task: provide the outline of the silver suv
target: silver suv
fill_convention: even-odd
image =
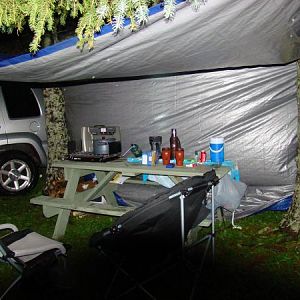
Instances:
[[[26,192],[35,186],[39,177],[39,167],[46,167],[47,159],[47,141],[45,128],[44,107],[42,90],[21,86],[15,85],[6,85],[0,86],[0,194],[21,194]]]

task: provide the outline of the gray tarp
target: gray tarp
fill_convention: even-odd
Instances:
[[[163,145],[169,145],[170,128],[176,128],[182,145],[186,151],[186,156],[192,156],[195,150],[204,149],[208,152],[210,136],[221,136],[225,137],[225,157],[238,163],[242,181],[255,188],[249,188],[249,195],[246,208],[254,210],[265,205],[267,206],[292,193],[296,174],[295,162],[297,142],[296,62],[287,66],[248,68],[210,72],[188,75],[132,81],[92,84],[65,88],[67,114],[72,136],[80,149],[80,132],[81,126],[100,124],[121,126],[122,146],[124,151],[133,143],[137,143],[144,151],[150,148],[148,137],[152,135],[163,135]]]
[[[167,24],[161,11],[150,16],[149,25],[134,34],[127,28],[116,36],[110,32],[98,36],[95,40],[95,48],[91,51],[85,50],[81,53],[73,44],[69,41],[41,50],[35,58],[29,55],[0,62],[0,80],[8,80],[32,82],[46,82],[84,80],[95,80],[101,78],[109,78],[187,72],[225,68],[266,65],[283,64],[294,61],[300,57],[300,0],[209,0],[206,4],[201,6],[198,12],[194,12],[186,3],[179,4],[175,19]],[[110,30],[108,25],[103,32]]]
[[[210,0],[195,13],[186,3],[179,4],[175,19],[167,24],[159,7],[152,8],[148,25],[134,34],[127,28],[116,36],[109,32],[109,26],[104,27],[102,34],[95,38],[95,50],[81,52],[75,47],[76,39],[69,40],[41,50],[37,56],[25,55],[0,61],[0,81],[19,81],[47,83],[86,80],[114,79],[115,81],[66,88],[67,115],[73,137],[79,142],[80,127],[85,125],[104,124],[121,126],[123,149],[128,148],[130,143],[136,143],[146,150],[148,146],[148,135],[163,135],[163,144],[167,146],[171,128],[176,128],[187,155],[192,155],[195,149],[207,149],[210,136],[225,136],[226,159],[238,161],[242,181],[249,185],[247,200],[243,203],[241,215],[245,215],[292,193],[296,174],[295,162],[297,139],[296,65],[294,61],[300,58],[300,0]],[[133,80],[135,76],[145,76],[137,80]]]

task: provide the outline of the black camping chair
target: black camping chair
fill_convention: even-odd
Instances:
[[[64,258],[66,254],[66,247],[62,243],[39,234],[29,229],[19,231],[15,225],[11,224],[0,224],[0,230],[5,233],[0,239],[0,261],[8,264],[14,268],[17,272],[18,276],[4,292],[0,297],[1,300],[8,296],[8,292],[19,283],[25,280],[31,281],[35,274],[39,278],[39,276],[47,271],[47,268],[49,268],[56,264],[60,258]],[[49,285],[49,282],[45,283]]]
[[[213,185],[217,184],[218,180],[214,170],[206,173],[202,176],[197,176],[189,178],[177,184],[166,192],[162,192],[148,200],[145,205],[127,213],[120,217],[113,226],[96,233],[90,238],[90,245],[98,249],[104,255],[111,259],[111,262],[117,266],[116,272],[107,290],[106,298],[110,298],[111,292],[117,281],[117,276],[120,271],[134,282],[134,287],[130,287],[118,294],[117,297],[122,297],[130,292],[137,287],[145,293],[150,299],[156,299],[143,285],[153,278],[160,274],[156,269],[154,276],[141,280],[135,280],[143,278],[132,269],[132,264],[142,268],[143,273],[147,268],[147,272],[155,265],[160,265],[165,270],[165,263],[170,258],[170,254],[177,254],[172,257],[178,257],[178,253],[182,254],[188,233],[192,227],[198,224],[207,217],[210,212],[206,207],[207,193]],[[147,267],[143,266],[143,262],[147,262]],[[134,276],[130,275],[135,272]]]

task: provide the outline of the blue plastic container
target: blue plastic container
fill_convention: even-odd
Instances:
[[[220,163],[224,162],[224,138],[220,137],[214,137],[210,139],[210,158],[211,162],[216,163]]]

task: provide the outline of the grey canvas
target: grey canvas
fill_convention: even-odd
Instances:
[[[9,65],[17,60],[9,60],[8,65],[0,67],[0,80],[8,80],[32,82],[55,82],[81,80],[94,80],[106,78],[141,76],[226,68],[284,64],[292,62],[300,57],[300,0],[209,0],[206,4],[201,6],[198,12],[194,12],[189,5],[184,2],[178,5],[175,20],[166,23],[162,12],[156,13],[150,17],[148,25],[137,32],[132,32],[127,28],[117,35],[109,33],[98,36],[95,40],[95,48],[91,51],[85,48],[82,52],[73,45],[64,48],[64,43],[44,49],[27,61],[28,57],[18,57],[18,64]]]
[[[80,150],[80,128],[84,126],[103,124],[120,126],[121,130],[123,153],[134,142],[144,150],[150,150],[148,136],[162,135],[163,146],[169,145],[170,129],[176,128],[187,157],[193,157],[194,150],[206,150],[209,154],[209,141],[212,136],[221,136],[225,138],[225,159],[237,162],[241,176],[241,180],[247,184],[250,199],[257,210],[259,206],[267,206],[292,193],[296,175],[297,123],[297,109],[296,86],[297,71],[296,62],[286,66],[247,68],[209,72],[199,74],[175,76],[166,78],[161,78],[92,84],[65,88],[66,109],[73,139],[77,141],[77,149]],[[246,209],[252,209],[252,205],[245,205]]]
[[[210,0],[195,13],[187,3],[177,5],[176,18],[167,25],[162,12],[152,15],[147,26],[134,33],[127,28],[116,36],[111,33],[101,34],[95,38],[95,48],[91,51],[85,49],[81,52],[72,44],[63,43],[42,49],[37,56],[22,56],[0,62],[0,81],[23,81],[35,83],[60,83],[65,86],[67,117],[72,136],[80,150],[80,126],[100,124],[121,126],[122,146],[124,151],[134,142],[146,150],[149,146],[148,139],[149,135],[163,135],[163,145],[167,145],[171,128],[176,128],[187,156],[192,156],[194,151],[203,149],[207,151],[210,137],[221,136],[225,138],[225,158],[236,161],[239,167],[242,181],[248,185],[247,196],[242,202],[238,216],[245,216],[292,194],[296,178],[297,120],[298,116],[297,109],[296,84],[297,69],[295,61],[300,58],[300,0]],[[74,84],[81,80],[97,83],[68,87],[66,82]]]

